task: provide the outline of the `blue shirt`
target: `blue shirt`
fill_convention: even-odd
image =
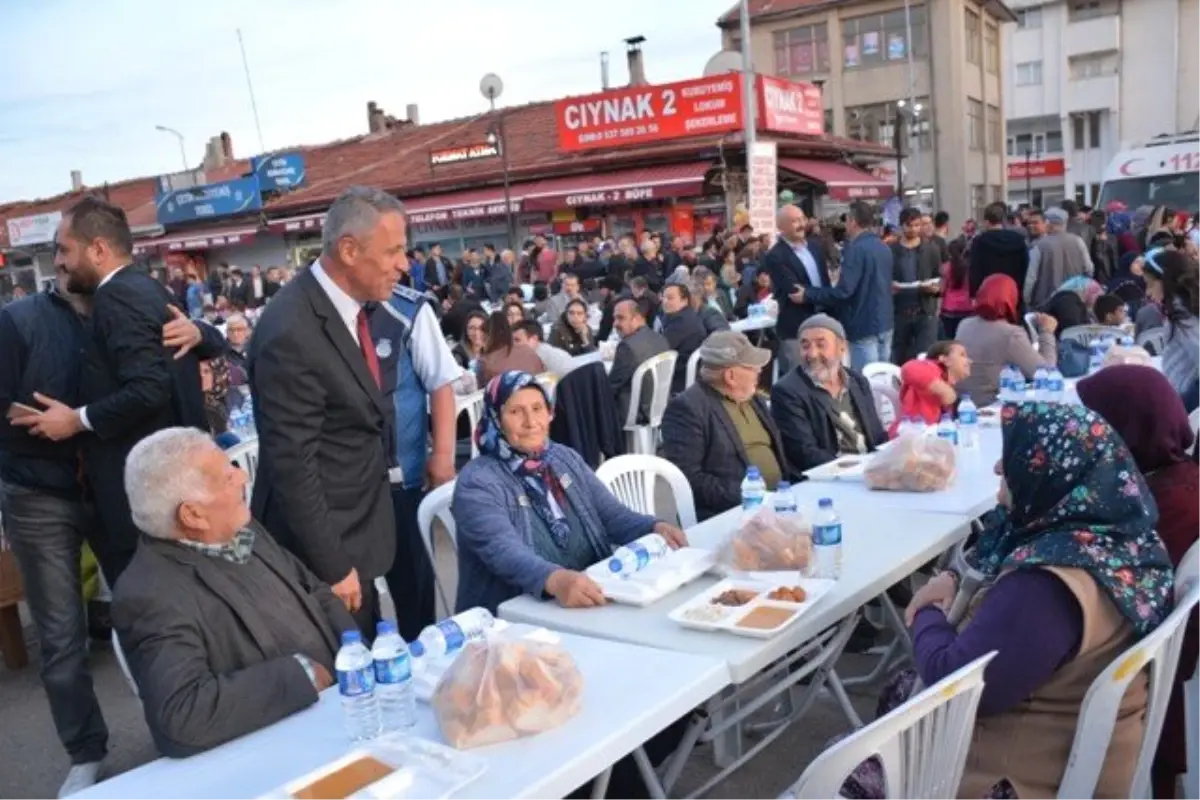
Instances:
[[[798,245],[794,244],[791,245],[794,252],[802,263],[811,285],[818,287],[822,286],[822,282],[820,272],[817,264],[806,242]]]

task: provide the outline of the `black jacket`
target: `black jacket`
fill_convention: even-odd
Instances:
[[[601,363],[591,363],[573,370],[560,380],[555,389],[555,411],[550,430],[550,439],[573,448],[593,469],[599,466],[603,458],[611,458],[624,453],[623,420],[619,418],[615,399],[608,389],[607,375]]]
[[[1023,291],[1024,282],[1029,262],[1029,245],[1020,233],[1007,229],[998,229],[983,231],[972,240],[969,267],[969,291],[971,298],[975,297],[980,285],[985,278],[993,274],[1006,274],[1016,282],[1019,296]]]
[[[838,455],[837,435],[833,420],[837,413],[830,395],[814,384],[798,366],[773,385],[771,393],[771,413],[780,430],[789,462],[800,473],[835,459]],[[887,435],[877,415],[869,383],[860,373],[845,370],[847,385],[868,450],[873,451],[887,440]]]
[[[638,367],[648,359],[671,349],[670,345],[662,335],[644,325],[631,335],[621,340],[616,349],[611,369],[608,378],[616,403],[620,420],[623,427],[627,419],[631,400],[633,376]],[[642,388],[637,419],[644,425],[651,406],[650,376],[646,375]]]
[[[810,288],[812,284],[804,265],[787,241],[779,239],[766,254],[759,268],[767,270],[771,274],[774,296],[779,306],[776,329],[779,339],[797,339],[799,327],[804,320],[818,312],[817,306],[807,300],[798,305],[788,297],[798,287]],[[821,276],[823,286],[828,287],[830,283],[826,260],[820,246],[810,240],[806,246],[816,263]]]
[[[940,251],[933,241],[923,242],[916,247],[916,279],[920,282],[940,277],[941,259]],[[895,301],[906,294],[911,297],[915,296],[917,300],[916,306],[922,314],[937,315],[938,302],[937,295],[921,292],[917,289],[904,289],[893,296]],[[901,260],[907,248],[898,241],[892,245],[893,261],[893,282],[904,282],[900,273]]]
[[[661,455],[676,465],[686,476],[693,490],[698,518],[703,520],[721,513],[741,503],[741,484],[750,463],[739,435],[723,406],[721,395],[704,383],[698,382],[671,400],[665,412],[661,426],[662,440]],[[784,479],[793,479],[780,433],[761,398],[756,396],[750,401],[771,438],[774,452]]]
[[[673,394],[683,391],[685,387],[687,363],[691,356],[701,345],[708,335],[704,325],[696,311],[688,307],[674,314],[664,314],[662,320],[662,333],[673,350],[677,351],[678,357],[675,366],[671,389]]]

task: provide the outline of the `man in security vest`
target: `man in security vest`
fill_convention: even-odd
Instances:
[[[398,539],[396,557],[385,578],[395,605],[399,631],[406,641],[413,641],[424,627],[435,622],[434,573],[418,527],[417,511],[425,492],[455,478],[456,403],[452,384],[462,373],[443,337],[432,300],[427,295],[397,284],[390,300],[372,310],[370,325],[378,356],[385,395],[390,398],[394,416],[385,432]]]

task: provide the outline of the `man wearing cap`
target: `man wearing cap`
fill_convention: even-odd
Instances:
[[[1070,215],[1060,207],[1045,211],[1047,232],[1030,250],[1029,264],[1023,283],[1023,297],[1028,307],[1037,308],[1046,303],[1065,281],[1078,275],[1093,275],[1093,266],[1087,246],[1081,237],[1066,230]]]
[[[771,391],[771,413],[782,435],[786,457],[797,471],[802,472],[828,462],[843,454],[859,454],[873,451],[888,439],[877,414],[869,381],[860,373],[842,366],[847,349],[846,335],[842,324],[826,314],[816,314],[800,326],[799,365],[776,383]]]
[[[744,334],[730,330],[711,333],[700,348],[700,365],[696,383],[673,399],[666,408],[662,423],[662,455],[676,465],[686,476],[693,490],[699,520],[707,519],[739,504],[741,500],[740,486],[748,467],[754,464],[758,468],[768,488],[772,490],[780,480],[793,478],[785,453],[783,440],[763,400],[756,393],[760,373],[771,357],[770,351],[753,346]]]

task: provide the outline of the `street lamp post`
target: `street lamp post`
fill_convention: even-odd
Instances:
[[[515,249],[515,238],[510,189],[509,160],[505,132],[505,113],[501,111],[497,122],[490,126],[486,135],[486,140],[489,144],[498,148],[502,159],[504,207],[505,211],[507,248],[511,250]],[[480,80],[480,92],[489,100],[490,111],[495,112],[495,102],[502,92],[503,84],[499,76],[489,72]]]
[[[184,136],[178,131],[169,127],[161,125],[155,125],[156,130],[170,134],[177,138],[179,144],[183,171],[187,172],[189,168],[187,160],[185,142]]]

